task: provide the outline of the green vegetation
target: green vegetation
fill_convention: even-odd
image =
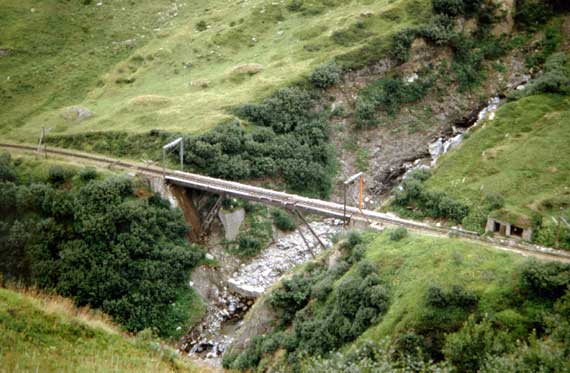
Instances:
[[[356,128],[374,127],[379,124],[378,114],[383,111],[389,115],[387,120],[399,113],[404,105],[418,102],[431,92],[458,90],[459,93],[472,90],[482,84],[487,76],[487,71],[493,61],[505,55],[508,50],[514,48],[516,43],[506,35],[496,36],[491,33],[491,29],[500,19],[496,5],[491,1],[438,0],[433,2],[433,15],[422,23],[401,30],[391,37],[390,55],[401,64],[410,58],[412,43],[420,37],[434,47],[441,48],[449,48],[454,55],[450,64],[446,59],[419,72],[420,78],[406,82],[401,76],[391,76],[374,81],[359,91],[354,114]],[[476,29],[473,33],[456,27],[458,17],[476,21]],[[431,73],[432,70],[440,71],[438,75]]]
[[[0,358],[3,370],[10,371],[139,371],[143,372],[198,371],[195,367],[179,359],[174,351],[157,340],[153,340],[146,331],[141,333],[135,338],[128,338],[122,335],[119,328],[112,324],[104,315],[85,309],[78,309],[67,299],[27,291],[22,293],[0,288]]]
[[[202,257],[202,251],[197,247],[188,245],[185,240],[187,227],[180,211],[171,209],[166,201],[150,193],[140,185],[124,177],[112,177],[98,180],[91,170],[78,171],[57,165],[50,166],[45,179],[36,180],[17,176],[26,165],[3,154],[0,158],[2,174],[0,181],[0,210],[2,217],[0,224],[0,255],[3,259],[0,265],[3,281],[16,281],[56,291],[60,294],[70,297],[80,306],[88,305],[106,312],[131,332],[153,327],[161,336],[179,336],[193,321],[190,316],[202,308],[201,303],[187,286],[187,279],[190,271]]]
[[[557,53],[549,56],[545,64],[543,74],[537,79],[530,84],[522,91],[518,91],[509,98],[512,100],[518,99],[522,97],[544,93],[548,93],[566,95],[570,95],[570,57],[564,53]]]
[[[318,88],[325,89],[337,83],[341,80],[342,76],[342,70],[334,61],[317,67],[310,76],[309,80],[314,86]]]
[[[274,290],[269,296],[269,304],[279,313],[280,329],[271,334],[253,340],[245,351],[238,355],[229,354],[224,360],[224,366],[239,369],[253,368],[258,364],[264,353],[275,351],[278,347],[285,348],[293,356],[293,352],[302,352],[310,354],[323,354],[357,338],[371,325],[377,322],[388,307],[389,294],[386,283],[381,281],[377,269],[370,263],[362,260],[363,239],[353,231],[342,245],[343,257],[334,267],[327,270],[322,264],[310,265],[304,273],[283,281],[282,286]],[[293,323],[293,330],[285,330],[289,323]],[[349,275],[343,276],[351,267],[355,267]],[[310,302],[313,297],[318,303]]]
[[[433,82],[429,77],[416,80],[411,83],[406,83],[400,78],[388,78],[380,79],[370,84],[360,91],[356,105],[355,118],[357,127],[363,128],[375,126],[378,122],[376,118],[376,112],[380,109],[391,115],[397,114],[403,104],[413,103],[423,98],[430,88]]]
[[[500,371],[506,367],[514,367],[520,371],[536,371],[542,369],[561,372],[570,367],[570,352],[567,347],[570,273],[570,266],[554,262],[538,262],[457,239],[410,235],[397,240],[392,240],[393,231],[381,234],[369,233],[362,235],[354,233],[340,241],[338,248],[344,255],[330,268],[325,259],[309,264],[270,293],[267,299],[278,314],[277,328],[271,332],[255,338],[243,352],[231,351],[225,356],[224,364],[235,369],[299,369],[303,371],[359,371],[373,367],[390,367],[395,370],[423,367],[428,371],[443,369],[471,372],[480,371]],[[374,353],[376,349],[388,354]],[[340,354],[333,353],[340,348]]]
[[[569,4],[565,1],[561,0],[518,0],[517,3],[515,19],[520,27],[531,31],[539,29],[557,12],[566,11],[570,10]]]
[[[411,174],[402,184],[401,189],[395,189],[394,196],[393,207],[404,216],[417,218],[428,217],[450,219],[459,224],[469,214],[469,207],[455,200],[442,192],[433,192],[425,189],[424,183],[430,176],[429,172],[425,170],[420,170]]]
[[[283,210],[277,209],[271,210],[271,214],[273,221],[274,225],[279,229],[286,232],[295,230],[297,226],[294,219],[287,212]]]
[[[315,68],[338,57],[338,66],[351,67],[372,61],[385,52],[391,34],[423,17],[429,7],[429,0],[376,0],[372,2],[348,2],[336,0],[288,1],[253,0],[246,3],[231,3],[221,0],[198,0],[188,4],[166,0],[152,1],[148,0],[125,3],[109,2],[97,7],[96,1],[21,1],[7,0],[0,5],[0,22],[3,26],[0,48],[8,53],[0,58],[3,83],[0,93],[0,104],[4,108],[0,117],[0,137],[29,142],[36,139],[42,126],[54,128],[50,136],[108,131],[124,133],[145,133],[155,128],[172,133],[202,133],[231,118],[230,108],[249,102],[257,102],[279,89],[308,78]],[[80,121],[62,119],[67,107],[75,105],[88,108],[94,116]],[[316,84],[328,84],[337,77],[334,71]],[[240,74],[250,65],[261,66],[256,73]],[[334,35],[345,35],[341,44]]]
[[[272,223],[272,219],[266,206],[259,204],[241,200],[233,199],[228,199],[224,206],[225,208],[234,209],[238,207],[243,207],[246,213],[244,221],[240,228],[240,232],[234,242],[228,242],[227,247],[229,252],[240,257],[245,258],[252,257],[256,255],[270,244],[273,238]]]
[[[280,91],[269,99],[258,105],[249,105],[238,109],[242,115],[255,122],[271,128],[259,127],[249,131],[244,130],[237,122],[222,125],[207,134],[187,139],[185,145],[187,151],[185,157],[186,164],[192,165],[197,170],[212,176],[233,180],[266,177],[281,177],[292,191],[323,197],[327,197],[331,192],[334,170],[334,159],[332,149],[328,143],[328,124],[324,118],[310,114],[307,110],[310,104],[307,93],[299,89],[289,89]]]
[[[570,98],[567,96],[538,94],[508,103],[499,109],[495,119],[473,133],[462,146],[461,150],[444,156],[432,176],[425,184],[428,191],[437,191],[472,206],[481,205],[481,201],[489,194],[501,196],[507,211],[530,222],[533,215],[538,214],[546,217],[566,214],[570,204],[569,178],[570,172],[570,160],[563,151],[557,150],[569,148]],[[550,218],[544,220],[544,225],[548,226],[552,224]],[[570,248],[567,243],[561,246]]]

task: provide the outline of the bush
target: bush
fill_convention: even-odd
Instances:
[[[241,233],[238,237],[238,246],[237,255],[244,257],[250,257],[254,256],[258,253],[264,248],[263,243],[259,238],[254,235],[245,233]]]
[[[97,178],[97,172],[95,168],[93,168],[87,167],[89,168],[85,168],[80,171],[79,174],[80,179],[84,181],[85,182],[93,180]]]
[[[48,184],[34,184],[30,186],[18,186],[19,210],[14,222],[7,227],[0,223],[0,234],[10,240],[0,242],[0,252],[5,263],[12,263],[14,259],[21,263],[17,273],[9,272],[30,284],[55,290],[59,294],[72,298],[78,306],[88,305],[109,314],[128,331],[137,331],[153,327],[162,336],[175,335],[177,326],[185,326],[188,321],[188,307],[174,307],[173,303],[183,301],[187,295],[187,274],[202,257],[201,249],[186,244],[187,227],[180,212],[169,208],[167,204],[151,204],[148,200],[135,198],[131,181],[122,177],[89,182],[80,189],[59,190]],[[65,179],[65,170],[53,168],[50,181],[58,183]],[[7,189],[2,187],[2,195],[6,195]]]
[[[469,210],[468,206],[455,200],[441,192],[426,191],[423,183],[430,174],[421,172],[410,175],[402,184],[402,188],[394,190],[394,206],[401,208],[399,211],[405,214],[410,214],[409,209],[414,209],[422,214],[420,216],[429,216],[435,218],[445,218],[450,219],[459,224],[469,214]]]
[[[565,95],[570,94],[570,58],[564,53],[556,53],[549,57],[546,62],[543,75],[539,77],[536,81],[530,84],[522,91],[518,92],[510,98],[517,99],[526,96],[544,93],[552,93]]]
[[[329,87],[334,85],[340,81],[342,77],[342,70],[334,61],[317,67],[314,72],[310,75],[309,80],[314,86],[321,89],[325,89]]]
[[[326,197],[331,190],[331,174],[327,171],[334,156],[327,144],[328,134],[326,121],[320,119],[299,119],[299,123],[294,132],[278,134],[270,128],[257,128],[248,133],[236,122],[221,125],[206,134],[186,140],[185,162],[208,175],[226,179],[241,179],[249,177],[273,176],[280,173],[290,188],[297,191]],[[293,115],[294,110],[289,112]]]
[[[451,362],[459,371],[466,372],[477,372],[486,358],[487,354],[498,351],[493,351],[495,346],[495,329],[491,322],[486,319],[477,324],[472,315],[466,322],[461,330],[448,336],[443,351],[447,360]]]
[[[286,6],[289,11],[294,12],[298,12],[303,10],[304,1],[302,0],[291,0]]]
[[[464,14],[464,7],[463,0],[432,0],[433,11],[439,14],[443,14],[454,17]]]
[[[268,353],[272,353],[277,350],[280,346],[281,343],[282,333],[278,333],[271,335],[267,335],[263,340],[261,346],[261,352],[265,354]]]
[[[291,279],[287,279],[282,282],[282,286],[271,293],[268,299],[270,305],[275,309],[279,310],[281,314],[281,319],[283,323],[288,323],[294,316],[296,312],[304,307],[309,302],[310,288],[310,283],[303,277],[299,275],[295,275]]]
[[[294,221],[288,213],[282,210],[275,209],[271,211],[271,215],[274,223],[277,228],[283,231],[291,231],[295,230],[297,226]]]
[[[390,232],[390,240],[395,241],[399,241],[407,237],[408,235],[408,231],[406,228],[400,227]]]
[[[464,309],[468,309],[476,306],[479,300],[478,296],[459,285],[453,285],[451,292],[444,291],[440,286],[433,285],[428,288],[426,294],[426,304],[431,307],[442,309],[448,307],[458,307]]]
[[[308,119],[310,115],[309,110],[312,104],[312,99],[308,92],[299,88],[283,88],[278,91],[260,104],[250,105],[244,105],[235,109],[238,115],[247,119],[258,125],[270,127],[277,133],[283,133],[293,131],[295,127]]]
[[[376,110],[382,110],[391,115],[395,115],[400,111],[401,105],[415,102],[423,98],[432,85],[432,79],[419,79],[411,83],[405,83],[402,79],[396,78],[382,78],[370,84],[360,91],[356,105],[355,117],[357,126],[363,128],[370,127],[376,124],[375,116]]]
[[[392,55],[400,64],[408,60],[410,56],[410,50],[413,43],[416,37],[416,29],[405,29],[398,32],[392,37],[391,50]]]
[[[69,177],[70,176],[70,172],[61,166],[57,165],[53,166],[51,166],[48,171],[48,181],[53,184],[55,185],[59,185],[64,183]]]
[[[424,372],[440,372],[449,370],[449,367],[444,363],[440,363],[436,364],[430,361],[428,362],[424,361],[422,357],[414,356],[406,356],[403,360],[395,352],[395,348],[387,337],[385,340],[379,342],[365,341],[347,352],[340,352],[326,358],[315,356],[309,358],[307,364],[307,372],[328,372],[332,373],[355,372],[384,372],[395,371],[413,372],[417,371]]]
[[[363,243],[364,241],[361,232],[355,231],[353,230],[348,233],[347,240],[348,248],[352,249],[353,248],[358,245]]]
[[[523,268],[521,278],[521,287],[535,297],[540,298],[554,300],[563,296],[570,283],[570,265],[556,262],[540,262],[532,260],[527,262]]]
[[[426,298],[426,304],[429,306],[439,308],[444,308],[448,306],[448,298],[445,293],[440,287],[436,286],[431,286],[427,289]]]
[[[11,157],[9,153],[2,153],[0,156],[0,182],[15,182],[17,179],[16,173],[11,161]]]
[[[196,29],[201,32],[204,31],[208,28],[206,21],[202,20],[196,24]]]
[[[516,6],[515,21],[519,27],[530,30],[535,30],[541,27],[547,23],[548,19],[554,15],[553,6],[547,2],[549,1],[535,0],[518,0]]]
[[[318,281],[315,285],[312,286],[311,291],[311,297],[316,299],[322,301],[326,300],[328,296],[331,292],[333,288],[334,280],[334,276],[325,276],[322,280]]]

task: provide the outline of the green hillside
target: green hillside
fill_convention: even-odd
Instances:
[[[452,196],[469,201],[474,204],[486,193],[496,193],[505,199],[505,208],[512,212],[530,216],[534,210],[545,214],[559,215],[560,210],[570,206],[570,155],[565,149],[570,149],[570,96],[550,95],[535,95],[507,104],[498,111],[495,120],[489,121],[479,130],[475,131],[463,145],[460,150],[442,157],[441,162],[427,183],[428,188],[442,190]]]
[[[429,1],[419,0],[342,1],[326,0],[276,2],[267,0],[253,0],[245,2],[168,0],[127,2],[69,1],[7,1],[0,3],[0,19],[3,29],[0,39],[2,82],[0,86],[0,135],[5,138],[31,142],[37,137],[41,126],[53,127],[56,134],[108,131],[142,132],[157,128],[165,131],[194,133],[203,131],[230,117],[228,109],[235,105],[253,101],[304,77],[318,65],[342,54],[346,65],[366,63],[366,58],[381,52],[387,36],[426,15]],[[66,107],[79,105],[93,111],[93,117],[79,122],[62,118]]]
[[[296,366],[307,372],[376,371],[414,371],[422,366],[427,371],[513,371],[535,371],[539,369],[562,372],[569,368],[570,360],[566,343],[568,304],[569,265],[539,262],[458,239],[440,238],[412,235],[401,229],[382,233],[350,234],[339,242],[337,248],[343,254],[334,261],[323,259],[307,265],[292,277],[285,280],[259,303],[265,305],[255,310],[261,315],[267,314],[263,307],[273,309],[276,315],[269,332],[252,339],[243,352],[237,347],[224,357],[226,366],[241,369],[257,366],[261,371],[276,369],[291,369]],[[259,320],[254,313],[251,317],[254,324]]]
[[[188,362],[178,359],[174,351],[150,339],[125,337],[116,326],[110,323],[104,315],[95,314],[91,311],[75,308],[70,301],[63,298],[31,293],[26,294],[0,288],[0,371],[5,372],[23,371],[62,372],[92,371],[143,372],[199,371]]]

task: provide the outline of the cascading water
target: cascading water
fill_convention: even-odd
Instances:
[[[429,151],[431,158],[428,159],[422,158],[406,164],[404,166],[407,170],[403,177],[404,181],[409,176],[411,172],[420,169],[429,169],[435,166],[440,156],[449,152],[461,144],[466,134],[472,129],[480,125],[487,120],[493,121],[496,113],[501,103],[500,97],[494,97],[489,100],[487,104],[478,114],[475,122],[464,130],[457,130],[457,132],[454,136],[447,139],[440,138],[433,143],[429,145]]]

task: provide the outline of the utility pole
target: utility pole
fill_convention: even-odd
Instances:
[[[363,179],[364,174],[361,172],[352,176],[345,181],[343,185],[344,189],[344,201],[343,218],[346,225],[346,220],[347,198],[347,190],[348,186],[352,184],[358,179],[360,179],[359,207],[361,211],[363,207],[363,193],[364,177]]]
[[[42,150],[42,145],[43,143],[44,157],[47,158],[47,146],[45,143],[45,138],[47,134],[48,133],[53,129],[51,128],[42,127],[41,130],[38,146],[37,151],[39,154]]]
[[[169,150],[177,146],[178,145],[180,145],[180,170],[183,171],[184,146],[183,138],[181,137],[163,146],[163,178],[165,178],[166,174],[166,160],[167,150]]]

